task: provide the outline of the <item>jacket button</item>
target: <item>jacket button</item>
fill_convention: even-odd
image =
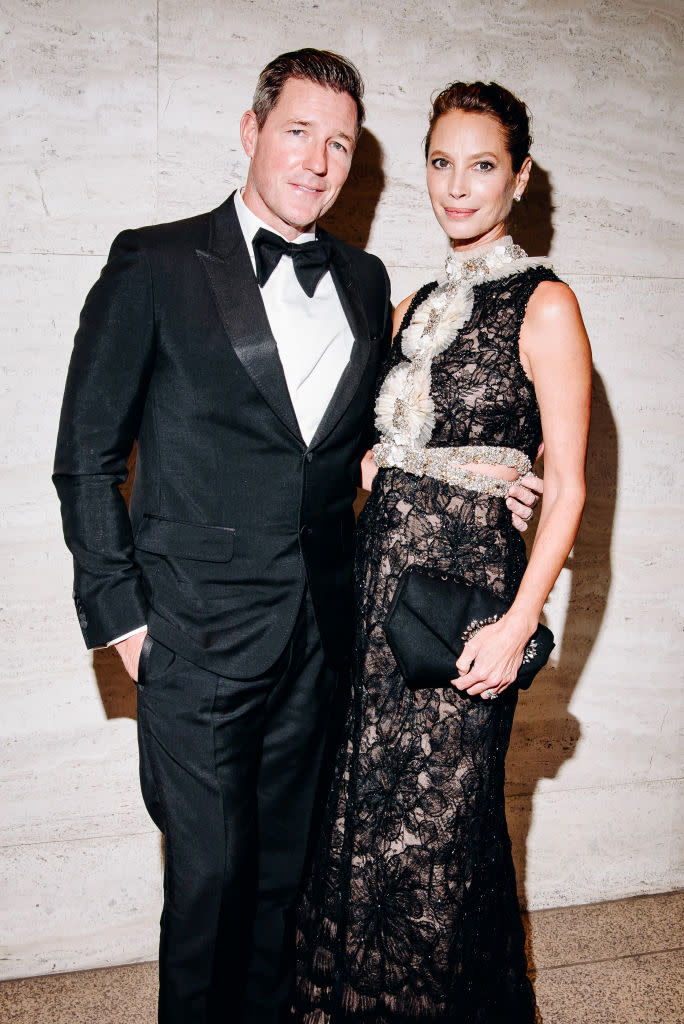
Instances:
[[[312,535],[313,531],[311,527],[307,525],[303,525],[300,530],[300,537],[307,537]]]
[[[313,456],[311,452],[307,452],[306,455],[306,462],[311,463],[313,459]]]

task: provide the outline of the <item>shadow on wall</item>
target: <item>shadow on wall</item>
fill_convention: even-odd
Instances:
[[[520,203],[514,203],[507,225],[508,229],[514,240],[520,246],[531,256],[549,256],[554,233],[553,224],[553,207],[551,181],[548,172],[533,162],[529,185]]]
[[[611,584],[611,541],[616,502],[619,450],[616,425],[601,377],[594,370],[592,382],[592,417],[587,465],[587,498],[581,527],[575,545],[566,565],[572,574],[567,614],[556,665],[543,671],[520,701],[514,724],[507,764],[507,781],[519,812],[510,822],[519,893],[524,904],[526,888],[526,847],[532,822],[534,793],[540,779],[555,777],[565,762],[573,757],[581,732],[580,723],[569,710],[570,701],[601,629]],[[529,949],[530,968],[534,969],[534,952]]]
[[[349,177],[334,206],[320,222],[323,227],[345,242],[362,249],[367,246],[376,209],[385,184],[385,176],[383,168],[383,150],[377,138],[370,132],[363,128],[356,149]]]
[[[107,719],[128,718],[135,720],[137,716],[137,698],[135,685],[126,672],[119,656],[114,647],[109,649],[93,651],[93,669],[96,679],[102,703]]]

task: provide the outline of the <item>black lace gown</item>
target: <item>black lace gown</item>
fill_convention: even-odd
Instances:
[[[383,622],[401,572],[414,564],[461,577],[512,600],[526,565],[524,541],[513,526],[504,500],[391,468],[380,470],[358,524],[356,581],[359,608],[356,677],[320,838],[299,908],[297,924],[298,974],[292,1016],[299,1024],[432,1024],[531,1024],[535,1019],[535,1001],[527,966],[504,803],[504,764],[517,697],[514,687],[493,702],[465,696],[453,688],[413,691],[406,689],[384,637]],[[449,347],[431,363],[436,424],[429,446],[498,445],[520,449],[534,461],[542,433],[534,390],[518,359],[519,332],[529,298],[539,281],[556,279],[550,269],[523,265],[512,275],[475,286],[472,313]],[[406,330],[414,311],[435,286],[433,282],[416,295],[401,327]],[[401,360],[401,335],[395,340],[388,369]]]

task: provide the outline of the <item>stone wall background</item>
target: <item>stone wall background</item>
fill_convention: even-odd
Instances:
[[[681,393],[682,163],[682,15],[678,0],[590,0],[581,6],[550,0],[388,3],[233,0],[118,0],[0,0],[3,35],[0,184],[5,210],[0,231],[3,439],[0,467],[2,493],[2,717],[0,846],[2,978],[154,958],[162,876],[160,841],[144,810],[137,786],[134,691],[112,652],[86,653],[70,600],[71,572],[49,475],[63,382],[80,307],[116,233],[123,227],[187,216],[219,204],[247,172],[236,129],[261,67],[277,52],[306,45],[337,49],[357,62],[367,83],[368,124],[350,181],[329,226],[382,256],[391,274],[395,303],[432,275],[445,251],[426,199],[421,148],[431,92],[456,78],[498,80],[527,100],[534,114],[535,183],[518,216],[516,236],[532,254],[548,254],[580,299],[595,352],[595,397],[587,508],[579,539],[547,607],[559,643],[552,665],[521,700],[508,763],[509,818],[523,897],[532,909],[669,890],[683,883],[678,841],[682,659],[681,515],[683,506]]]

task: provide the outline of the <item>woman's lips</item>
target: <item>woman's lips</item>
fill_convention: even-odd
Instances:
[[[471,216],[478,211],[474,209],[464,209],[448,208],[444,208],[447,215],[452,218],[463,218]]]

